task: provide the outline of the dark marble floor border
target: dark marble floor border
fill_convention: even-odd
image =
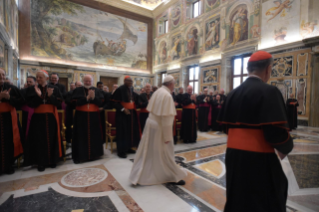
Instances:
[[[224,188],[226,188],[226,175],[224,175],[220,178],[215,177],[212,175],[206,172],[202,171],[197,168],[196,168],[193,166],[212,161],[219,159],[221,161],[225,164],[225,153],[206,158],[201,159],[194,161],[186,163],[183,162],[184,159],[180,157],[175,157],[177,163],[178,163],[183,167],[192,172],[206,179],[223,187]]]
[[[216,212],[216,211],[212,209],[194,197],[187,192],[175,185],[169,184],[165,184],[165,187],[169,189],[172,192],[183,200],[187,203],[192,207],[198,211],[203,212]]]

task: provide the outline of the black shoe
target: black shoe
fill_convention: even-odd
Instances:
[[[137,152],[135,150],[131,149],[130,149],[126,152],[129,154],[135,154]]]
[[[15,173],[15,169],[12,167],[10,167],[6,172],[6,174],[10,175]]]
[[[74,160],[74,164],[80,164],[80,161],[76,160]]]
[[[45,171],[45,166],[38,166],[38,168],[37,168],[39,172],[41,172]]]
[[[127,155],[124,153],[118,153],[118,156],[121,158],[127,158]]]
[[[51,164],[50,167],[52,168],[56,168],[56,164]]]
[[[173,182],[169,184],[178,185],[184,185],[187,183],[183,180],[180,180],[180,181],[176,183],[177,182]]]

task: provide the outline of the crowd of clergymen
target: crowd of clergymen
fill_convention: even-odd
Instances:
[[[140,94],[134,92],[132,79],[126,75],[123,86],[113,85],[112,93],[102,82],[97,82],[97,87],[93,87],[93,78],[89,75],[85,75],[82,82],[71,83],[69,92],[67,92],[65,86],[58,83],[59,77],[57,73],[53,73],[49,76],[45,70],[37,71],[36,77],[32,76],[27,76],[27,82],[21,90],[14,86],[8,79],[0,78],[1,92],[8,92],[10,97],[0,99],[0,108],[6,108],[5,112],[0,109],[0,120],[10,123],[7,130],[0,129],[0,135],[6,139],[0,139],[2,143],[0,155],[0,174],[5,173],[10,174],[14,173],[13,165],[17,158],[23,157],[23,166],[32,166],[37,165],[39,171],[44,171],[46,167],[54,168],[59,161],[66,156],[61,134],[61,123],[57,111],[64,110],[66,115],[65,122],[66,129],[65,136],[67,147],[71,147],[73,163],[80,163],[97,159],[104,154],[103,145],[107,139],[106,134],[104,109],[116,109],[116,133],[115,140],[117,144],[117,153],[119,157],[126,158],[127,154],[134,153],[139,144],[148,115],[147,106],[149,100],[158,87],[147,84],[141,89]],[[201,95],[192,94],[193,88],[188,86],[186,92],[180,87],[178,94],[172,93],[176,108],[182,108],[182,115],[180,137],[185,143],[194,143],[197,139],[197,121],[199,131],[220,130],[220,126],[216,121],[218,113],[225,99],[224,91],[212,93],[205,89]],[[22,124],[11,111],[22,110]],[[173,128],[175,145],[177,141],[176,121]],[[10,114],[7,119],[3,116],[5,113]]]
[[[116,108],[115,123],[116,130],[115,139],[117,146],[117,155],[122,158],[126,158],[128,154],[134,153],[139,144],[148,115],[147,105],[157,87],[146,84],[139,94],[134,92],[132,79],[127,75],[124,80],[124,84],[120,86],[114,85],[111,93],[102,82],[97,82],[97,87],[93,87],[93,79],[91,75],[84,75],[83,84],[79,82],[71,83],[69,93],[64,86],[58,83],[59,77],[57,73],[53,73],[50,77],[46,71],[42,70],[37,72],[36,77],[28,76],[24,88],[20,90],[4,78],[4,71],[0,69],[0,123],[13,123],[11,124],[1,125],[0,134],[1,145],[0,150],[0,174],[5,173],[10,174],[14,173],[13,165],[16,159],[23,157],[23,166],[32,166],[37,165],[39,171],[44,171],[46,167],[54,168],[59,161],[65,157],[65,150],[62,141],[61,126],[57,110],[64,109],[66,116],[66,130],[65,135],[67,146],[71,147],[73,163],[80,163],[98,159],[104,154],[103,145],[107,139],[106,132],[106,123],[104,110]],[[203,132],[212,131],[221,131],[221,125],[216,122],[219,112],[226,98],[224,90],[212,92],[205,89],[199,95],[193,94],[193,88],[188,86],[185,94],[183,88],[179,88],[178,94],[172,93],[176,108],[182,108],[181,123],[179,134],[180,138],[185,143],[195,143],[197,139],[197,129]],[[15,110],[22,110],[22,124],[18,121]],[[177,129],[175,121],[173,127],[175,145],[177,141]]]

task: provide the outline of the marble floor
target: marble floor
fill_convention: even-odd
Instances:
[[[99,160],[81,164],[74,164],[71,159],[61,163],[54,169],[48,168],[43,172],[38,172],[36,167],[20,168],[12,175],[0,175],[0,212],[8,212],[41,212],[45,211],[68,212],[143,212],[219,212],[223,210],[226,199],[225,181],[225,155],[227,136],[216,132],[198,133],[198,142],[194,144],[187,144],[179,143],[175,146],[176,160],[188,173],[185,186],[179,186],[168,184],[149,186],[132,186],[128,179],[134,155],[130,155],[127,159],[119,159],[115,153],[111,154],[109,150],[105,149],[105,156]],[[319,128],[301,127],[291,133],[294,139],[294,148],[291,154],[282,161],[282,165],[289,181],[289,197],[287,203],[287,212],[312,212],[319,211]]]

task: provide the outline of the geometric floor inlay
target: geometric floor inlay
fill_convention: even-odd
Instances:
[[[293,171],[300,189],[307,188],[319,188],[319,154],[304,154],[300,155],[288,155],[288,158]]]
[[[194,166],[201,170],[213,175],[214,176],[218,178],[220,178],[224,173],[225,175],[225,167],[223,163],[219,160],[218,159],[216,160],[205,163],[197,165]]]
[[[48,191],[21,197],[13,198],[13,195],[5,202],[0,206],[0,211],[3,212],[52,212],[50,211],[59,212],[69,212],[74,211],[95,212],[99,211],[108,212],[119,212],[111,200],[108,196],[96,197],[84,197],[86,198],[68,196],[57,192],[51,188],[49,188]]]
[[[74,171],[69,173],[62,178],[61,183],[66,186],[69,187],[85,187],[89,186],[94,185],[101,182],[107,178],[107,172],[101,169],[95,168],[86,168],[77,170]]]

